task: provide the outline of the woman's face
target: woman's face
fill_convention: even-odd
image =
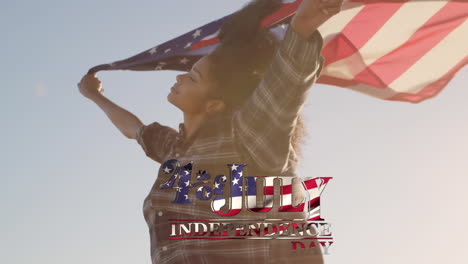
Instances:
[[[208,111],[212,111],[213,106],[220,103],[220,100],[210,99],[212,82],[210,80],[209,72],[210,62],[207,56],[204,56],[195,63],[190,71],[186,73],[177,76],[177,83],[175,83],[167,97],[168,101],[180,109],[185,113],[196,114],[205,113]]]

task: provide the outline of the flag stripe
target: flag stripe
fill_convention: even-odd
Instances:
[[[344,2],[342,7],[342,11],[340,11],[339,15],[334,16],[330,18],[327,22],[319,26],[318,30],[323,34],[324,40],[324,48],[329,41],[343,30],[346,26],[365,6],[359,3]],[[322,53],[323,55],[323,50]]]
[[[379,88],[384,88],[412,66],[416,62],[463,22],[463,12],[465,11],[458,6],[463,3],[449,2],[438,12],[421,27],[417,31],[405,44],[388,54],[383,56],[376,61],[368,68],[358,74],[355,78],[358,82],[367,84]],[[388,70],[388,64],[391,62],[394,66],[394,70]],[[433,25],[439,25],[436,31]],[[452,18],[451,20],[447,21],[448,18]],[[375,78],[376,75],[380,78]]]
[[[372,69],[366,69],[367,65],[370,65],[383,56],[388,54],[408,41],[418,27],[422,26],[430,18],[442,8],[447,3],[443,2],[423,3],[418,2],[416,3],[408,3],[402,6],[388,22],[357,52],[351,56],[328,65],[324,73],[331,71],[335,72],[333,76],[351,80],[357,78],[356,83],[360,81],[356,75],[363,71],[368,75],[363,78],[364,81],[369,78],[376,78],[372,76]],[[401,21],[411,21],[413,27],[401,27]],[[383,65],[382,70],[386,70],[387,65]],[[418,12],[418,16],[413,15]]]
[[[407,101],[417,103],[421,101],[432,97],[438,94],[448,83],[455,75],[459,70],[468,64],[468,54],[457,64],[453,67],[445,74],[437,80],[429,84],[418,92],[417,94],[405,93],[399,93],[394,96],[386,99],[388,100],[397,101]]]
[[[468,26],[468,19],[464,23],[455,29],[431,50],[427,53],[399,78],[390,85],[396,92],[407,92],[415,94],[417,93],[433,81],[439,79],[444,75],[455,65],[464,60],[468,52]],[[424,74],[424,78],[421,78],[420,74]],[[460,36],[465,36],[465,38],[461,38]]]
[[[334,38],[323,47],[322,54],[329,59],[325,61],[325,67],[334,62],[351,56],[359,50],[398,10],[404,3],[387,3],[385,4],[374,4],[366,6],[349,22],[341,32],[341,33]],[[372,19],[372,23],[368,23],[370,16]]]

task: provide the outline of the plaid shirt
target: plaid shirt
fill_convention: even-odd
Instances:
[[[271,64],[260,84],[241,108],[235,111],[215,114],[206,119],[202,125],[191,138],[185,139],[184,123],[179,123],[179,131],[156,122],[143,127],[138,131],[137,140],[148,157],[162,164],[169,159],[176,159],[183,165],[193,161],[193,172],[205,170],[213,175],[229,173],[228,164],[247,164],[243,172],[248,176],[295,175],[298,160],[291,143],[292,132],[301,109],[307,97],[309,89],[319,76],[325,59],[321,55],[323,40],[319,32],[315,31],[308,40],[302,37],[289,26]],[[168,219],[211,219],[216,218],[211,208],[211,201],[198,200],[191,188],[188,199],[196,204],[174,204],[175,189],[159,189],[170,178],[161,165],[158,176],[149,194],[144,201],[143,210],[150,234],[152,264],[203,263],[241,263],[245,264],[256,263],[287,263],[297,261],[312,263],[323,263],[322,256],[315,251],[315,255],[291,250],[291,244],[288,240],[238,239],[168,239],[171,228]],[[254,213],[251,217],[260,218]]]

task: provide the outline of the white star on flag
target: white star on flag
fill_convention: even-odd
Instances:
[[[187,64],[189,60],[188,59],[184,57],[184,58],[180,60],[180,63],[185,64]]]
[[[156,65],[155,70],[162,70],[164,65],[167,63],[165,62],[161,62],[163,61],[159,62],[157,66]]]
[[[157,46],[155,47],[154,47],[148,52],[152,55],[157,52]]]
[[[202,30],[201,29],[197,29],[193,34],[193,38],[195,38],[201,35]]]
[[[235,185],[236,184],[238,184],[239,179],[237,178],[236,178],[231,182]]]
[[[238,166],[234,164],[235,165],[232,165],[231,169],[232,167],[232,171],[235,170],[237,170]]]
[[[166,167],[163,169],[166,173],[169,173],[171,171],[170,168]]]

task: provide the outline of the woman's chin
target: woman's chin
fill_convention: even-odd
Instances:
[[[167,101],[171,104],[177,107],[178,107],[174,97],[174,95],[171,91],[167,96]]]
[[[172,97],[172,92],[169,92],[167,96],[167,100],[169,103],[173,104]]]

